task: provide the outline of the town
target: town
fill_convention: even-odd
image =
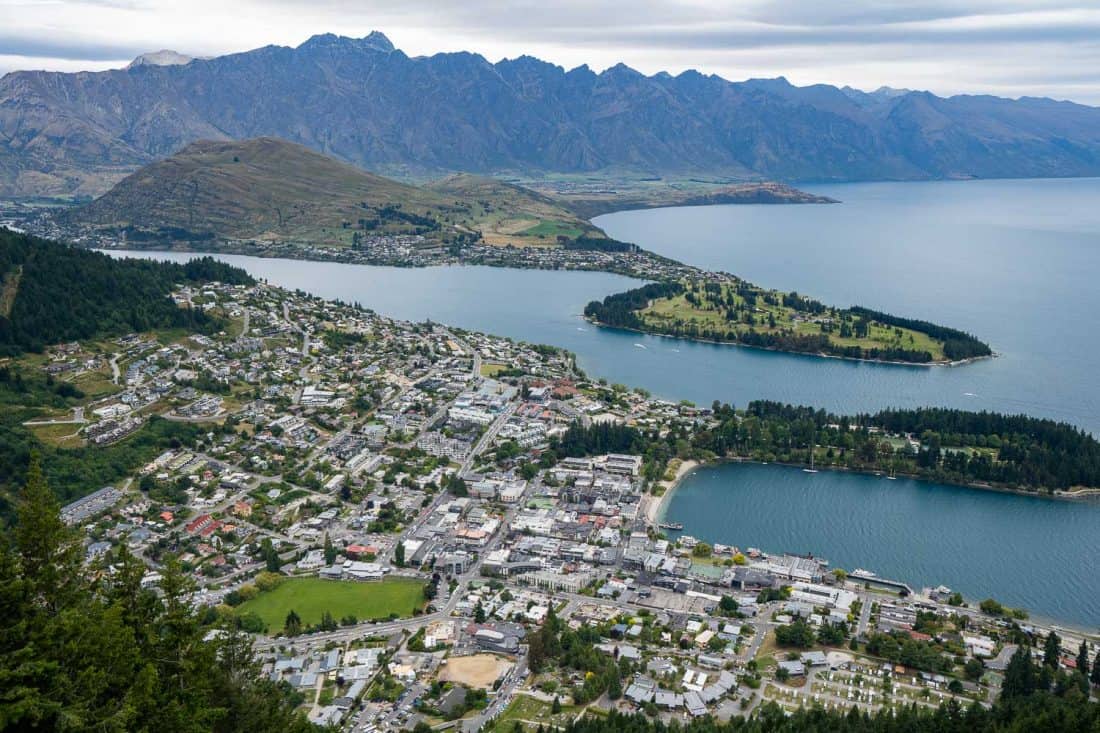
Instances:
[[[1092,662],[1099,648],[1094,637],[1037,622],[991,601],[970,604],[949,588],[920,589],[861,570],[844,571],[819,558],[709,542],[674,531],[663,522],[662,506],[692,463],[682,455],[663,463],[626,449],[600,447],[600,430],[626,426],[665,436],[707,430],[717,420],[711,410],[586,378],[567,352],[429,323],[408,323],[268,285],[208,285],[177,290],[176,303],[223,317],[227,329],[217,334],[160,333],[54,346],[39,365],[48,375],[92,395],[84,406],[30,425],[59,444],[104,448],[168,425],[182,437],[128,479],[64,506],[61,517],[81,532],[87,564],[107,572],[124,552],[147,565],[143,585],[156,589],[166,563],[178,563],[195,584],[191,600],[214,620],[253,633],[265,675],[291,689],[314,723],[369,733],[422,727],[471,731],[561,725],[578,716],[637,710],[664,720],[748,715],[768,701],[783,707],[878,710],[956,702],[989,706],[998,698],[1013,656],[1034,641],[1052,670],[1070,672]],[[598,436],[578,450],[578,435]]]

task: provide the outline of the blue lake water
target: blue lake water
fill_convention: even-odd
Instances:
[[[780,465],[727,464],[700,468],[686,478],[665,506],[665,518],[685,524],[684,532],[703,540],[777,552],[786,551],[825,557],[835,567],[869,569],[883,577],[902,580],[917,588],[944,584],[977,601],[991,596],[1009,605],[1027,607],[1033,614],[1075,624],[1094,631],[1100,623],[1100,542],[1100,501],[1058,501],[909,480],[825,471],[814,474]]]
[[[1036,415],[1065,420],[1100,435],[1100,192],[1100,179],[850,184],[811,187],[844,203],[825,206],[718,206],[615,213],[596,220],[611,235],[694,265],[733,272],[764,286],[795,290],[837,305],[858,304],[969,330],[993,346],[999,358],[952,368],[878,365],[684,341],[592,327],[579,317],[586,302],[636,285],[631,279],[601,273],[555,272],[470,267],[403,269],[229,256],[220,256],[276,284],[361,304],[398,319],[425,319],[571,349],[588,374],[706,405],[717,399],[742,406],[751,399],[774,399],[850,413],[892,406],[940,405]],[[690,476],[669,504],[669,517],[685,523],[687,532],[707,539],[779,551],[815,552],[849,568],[859,566],[918,585],[945,583],[975,599],[990,595],[1045,615],[1096,627],[1100,609],[1100,504],[1057,502],[921,483],[823,472],[811,475],[775,466],[725,466]],[[148,253],[141,255],[184,260],[191,255]]]
[[[1100,287],[1100,179],[850,184],[813,188],[844,202],[836,205],[687,207],[616,213],[596,219],[611,235],[695,265],[735,272],[761,285],[796,290],[837,305],[857,304],[969,330],[992,345],[999,357],[957,367],[925,367],[873,364],[693,342],[592,327],[579,317],[587,301],[634,286],[636,281],[608,274],[469,267],[407,269],[223,256],[273,283],[362,304],[394,317],[432,320],[573,350],[583,370],[614,382],[643,387],[660,396],[709,404],[716,399],[742,406],[752,399],[772,399],[850,413],[892,407],[935,405],[1036,415],[1068,421],[1100,435]],[[148,255],[184,259],[188,255]]]
[[[613,236],[694,265],[732,272],[762,285],[798,291],[839,306],[857,304],[968,330],[992,345],[999,358],[954,368],[918,368],[831,361],[723,347],[695,350],[684,384],[738,404],[762,397],[847,411],[930,404],[1033,414],[1068,421],[1100,434],[1100,287],[1100,179],[850,184],[812,187],[813,192],[838,198],[844,203],[824,206],[721,206],[620,212],[596,220]],[[669,366],[681,358],[661,358]]]

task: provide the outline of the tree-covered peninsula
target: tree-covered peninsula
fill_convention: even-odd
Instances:
[[[832,307],[797,293],[764,289],[733,276],[715,275],[705,279],[675,280],[653,283],[588,303],[583,314],[597,324],[669,336],[738,344],[767,349],[856,359],[923,364],[951,363],[993,355],[989,345],[962,331],[919,320],[903,318],[857,306],[846,309]]]
[[[953,484],[985,486],[1040,493],[1100,487],[1100,442],[1080,428],[1046,419],[937,408],[880,411],[874,414],[840,416],[823,410],[756,400],[742,410],[715,402],[706,420],[694,431],[669,431],[658,436],[627,425],[573,425],[552,445],[559,457],[590,455],[610,452],[637,453],[646,457],[645,474],[654,481],[664,474],[667,463],[674,458],[702,460],[752,460],[807,465],[813,461],[817,467],[906,475]]]

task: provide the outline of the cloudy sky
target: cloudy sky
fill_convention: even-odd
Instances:
[[[883,85],[930,90],[940,94],[983,92],[1006,96],[1037,95],[1100,105],[1100,2],[1096,0],[635,0],[620,2],[569,0],[463,1],[381,0],[0,0],[0,73],[17,69],[96,70],[123,66],[139,53],[167,48],[193,55],[216,55],[270,44],[297,45],[314,33],[329,32],[358,37],[379,29],[409,55],[461,50],[477,51],[493,61],[526,53],[569,67],[585,63],[598,70],[622,61],[646,73],[693,68],[735,80],[783,75],[798,85],[821,82],[870,89]]]

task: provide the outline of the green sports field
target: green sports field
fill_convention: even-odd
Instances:
[[[324,612],[328,611],[337,620],[352,615],[361,621],[386,618],[393,614],[402,617],[410,616],[424,601],[423,594],[424,582],[415,579],[394,577],[378,582],[333,581],[316,578],[296,578],[288,579],[272,590],[261,594],[238,607],[240,613],[255,613],[263,619],[272,634],[283,628],[288,613],[292,609],[298,614],[304,626],[319,623]]]

